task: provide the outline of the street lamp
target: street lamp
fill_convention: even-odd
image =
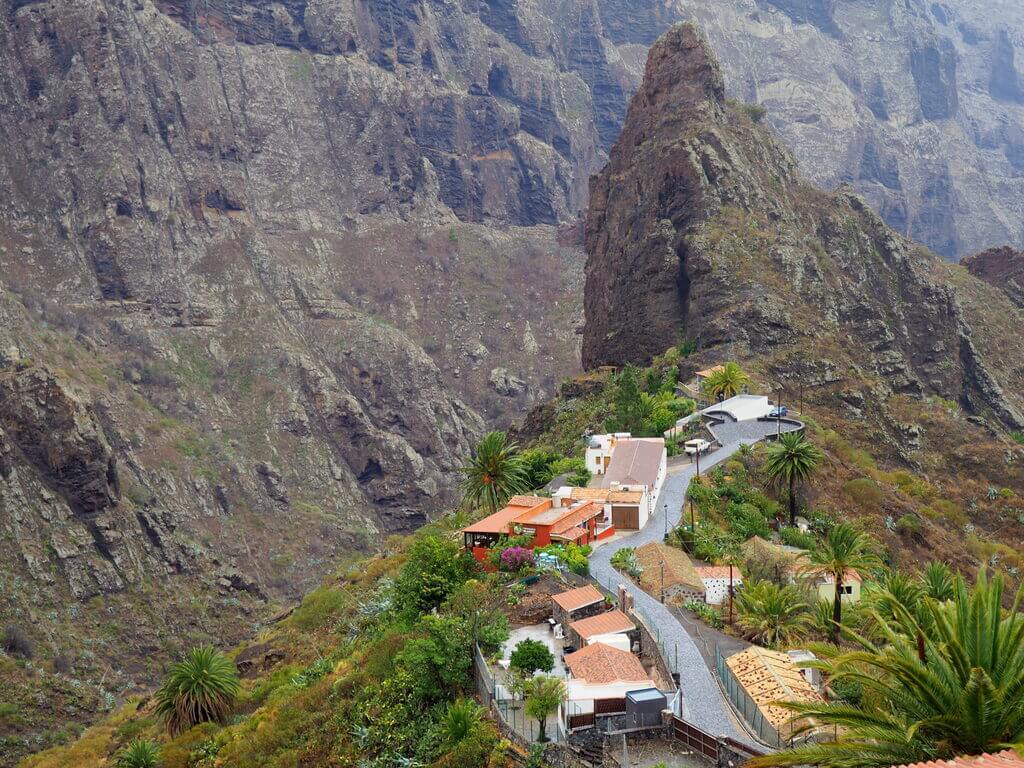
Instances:
[[[666,501],[664,507],[664,535],[663,540],[667,540],[668,518],[668,506]]]

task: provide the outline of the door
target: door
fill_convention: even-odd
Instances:
[[[612,505],[612,522],[616,529],[623,530],[639,530],[639,508],[636,506],[622,506]]]

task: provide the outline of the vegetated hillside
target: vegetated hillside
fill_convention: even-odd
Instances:
[[[823,440],[836,442],[826,496],[837,509],[855,501],[843,488],[863,476],[886,487],[868,508],[878,526],[887,515],[897,520],[909,511],[934,524],[928,547],[946,539],[948,556],[967,533],[1019,549],[1023,532],[1018,493],[1024,488],[1024,451],[1019,443],[1024,405],[1024,349],[1017,338],[1024,316],[1002,291],[894,234],[850,189],[825,194],[800,179],[790,155],[761,123],[759,112],[726,101],[720,71],[702,35],[688,24],[667,32],[650,51],[645,78],[607,167],[594,179],[586,229],[588,255],[584,365],[646,363],[683,340],[698,350],[682,374],[735,358],[754,374],[760,390],[806,408]],[[528,419],[525,434],[542,432],[546,421],[576,431],[600,426],[592,390],[603,391],[593,374],[563,389],[570,398],[538,410]],[[913,480],[931,488],[901,491]]]
[[[387,553],[368,559],[350,559],[329,568],[331,575],[292,611],[228,653],[241,675],[241,690],[225,726],[208,721],[174,734],[168,732],[151,695],[133,698],[69,744],[23,760],[23,768],[97,768],[111,765],[126,745],[139,738],[159,745],[162,768],[284,768],[288,766],[393,765],[403,759],[430,766],[489,766],[504,768],[523,763],[522,749],[501,739],[494,724],[475,701],[461,704],[469,721],[464,733],[447,728],[449,706],[473,695],[473,643],[477,640],[486,653],[493,653],[508,637],[509,619],[523,587],[481,572],[457,541],[448,520],[405,540],[393,539]]]

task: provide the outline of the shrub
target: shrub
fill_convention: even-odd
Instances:
[[[537,671],[550,672],[554,667],[554,657],[547,645],[541,641],[530,639],[524,639],[518,643],[510,656],[510,667],[518,671],[528,675]]]
[[[724,628],[724,623],[719,612],[705,603],[695,600],[689,600],[682,606],[687,610],[697,615],[700,619],[713,628],[720,629]]]
[[[760,123],[764,118],[766,116],[767,110],[763,105],[755,103],[745,103],[740,105],[740,109],[744,113],[755,123]]]
[[[623,547],[615,552],[610,559],[610,564],[615,568],[635,578],[639,578],[643,574],[643,569],[635,555],[635,550],[630,547]]]
[[[534,556],[532,550],[523,547],[516,546],[505,549],[501,554],[500,559],[502,571],[517,572],[528,566],[532,565],[534,561]]]
[[[156,712],[165,722],[170,733],[177,734],[203,722],[224,723],[233,708],[240,689],[240,684],[234,664],[222,654],[208,645],[191,650],[184,660],[173,665],[167,678],[155,695],[157,704]]]
[[[158,745],[151,741],[143,739],[136,739],[131,742],[119,753],[115,764],[117,768],[157,768],[160,764],[160,750]]]
[[[915,514],[904,514],[896,521],[896,529],[899,533],[911,535],[921,533],[921,521]]]
[[[396,601],[408,612],[416,614],[425,613],[437,608],[477,570],[476,562],[456,541],[436,536],[418,536],[410,548],[407,561],[403,566],[395,582]]]
[[[768,539],[771,534],[767,519],[754,504],[733,502],[727,505],[725,516],[730,525],[731,533],[742,540],[757,536]]]
[[[860,508],[867,510],[877,510],[881,505],[884,499],[884,492],[872,478],[864,477],[847,482],[843,489]]]
[[[309,593],[288,619],[289,624],[302,631],[313,631],[333,623],[336,618],[342,613],[350,601],[342,590],[331,587],[322,586]]]
[[[802,549],[809,550],[813,548],[816,542],[815,536],[809,532],[805,532],[795,527],[782,527],[779,532],[783,543],[789,546],[796,547]]]
[[[25,659],[32,659],[34,646],[32,640],[22,628],[16,625],[8,625],[4,630],[2,646],[7,653],[13,656],[18,656]]]
[[[1024,431],[1014,431],[1009,434],[1013,440],[1018,443],[1024,445]]]

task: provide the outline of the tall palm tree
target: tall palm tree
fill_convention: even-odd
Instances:
[[[791,527],[795,525],[796,511],[796,501],[795,488],[797,483],[805,483],[816,471],[824,458],[822,451],[808,441],[800,432],[789,432],[781,435],[778,440],[767,446],[766,453],[765,470],[770,478],[777,483],[785,483],[788,488],[789,522]]]
[[[492,514],[506,503],[511,496],[529,491],[529,479],[525,468],[519,458],[518,446],[508,441],[506,434],[500,430],[488,434],[480,440],[469,463],[462,468],[463,480],[462,485],[465,499],[477,507],[483,506]]]
[[[723,400],[740,394],[750,382],[750,378],[736,362],[727,362],[718,370],[714,372],[706,378],[702,386],[705,394],[710,400]]]
[[[1018,590],[1010,612],[1002,610],[1003,582],[999,575],[989,581],[983,572],[971,588],[957,575],[952,599],[944,602],[925,597],[930,628],[924,627],[910,610],[883,621],[885,643],[878,645],[848,632],[860,648],[814,665],[827,673],[831,681],[844,680],[862,686],[864,707],[839,702],[785,703],[807,727],[821,727],[824,733],[838,732],[835,742],[811,744],[757,758],[747,764],[756,768],[785,765],[814,765],[820,768],[869,768],[951,758],[957,755],[975,755],[1024,744],[1024,614],[1019,613],[1024,588]]]
[[[874,540],[868,535],[857,530],[848,523],[841,523],[834,526],[822,540],[807,554],[806,563],[803,567],[804,572],[816,576],[829,575],[834,583],[831,636],[832,642],[838,646],[842,617],[842,600],[847,574],[852,571],[864,572],[879,565],[880,561],[876,553]]]
[[[811,624],[810,606],[798,589],[792,585],[780,586],[768,581],[759,581],[744,587],[736,597],[739,625],[747,637],[753,641],[771,647],[790,644],[799,641]]]

